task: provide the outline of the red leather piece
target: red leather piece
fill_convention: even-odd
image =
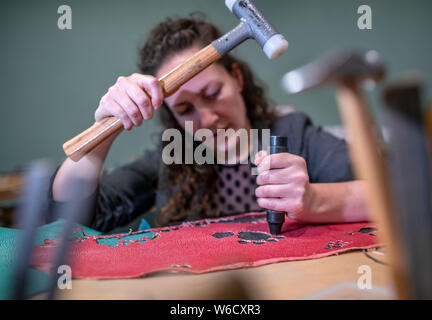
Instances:
[[[186,222],[181,225],[118,235],[118,246],[96,243],[111,236],[87,236],[75,239],[69,260],[74,278],[112,279],[117,278],[132,278],[163,270],[179,270],[192,273],[201,273],[213,271],[257,266],[284,261],[318,258],[350,250],[368,248],[380,246],[376,238],[377,231],[371,223],[330,224],[324,225],[306,225],[286,218],[280,239],[270,236],[264,212],[237,215],[233,217]],[[33,259],[33,267],[47,271],[51,264],[51,258],[56,247],[56,240],[45,240],[44,244],[37,247]],[[125,237],[142,233],[149,237],[149,231],[155,232],[149,241],[141,242],[139,237],[132,241],[121,241]],[[251,236],[262,240],[247,240]]]

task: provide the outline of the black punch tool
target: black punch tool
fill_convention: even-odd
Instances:
[[[269,228],[271,234],[276,235],[280,234],[285,218],[285,212],[282,212],[266,209],[267,215],[266,215]],[[270,146],[269,150],[270,154],[272,154],[288,152],[288,138],[284,136],[270,136]]]

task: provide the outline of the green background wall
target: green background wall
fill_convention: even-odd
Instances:
[[[0,4],[0,153],[0,171],[9,171],[38,158],[49,158],[54,165],[65,159],[61,147],[63,142],[90,126],[100,98],[120,75],[128,75],[136,71],[137,48],[151,27],[164,18],[173,14],[184,15],[196,10],[205,12],[210,20],[226,31],[235,26],[237,20],[226,8],[223,0],[130,0],[44,1],[2,0]],[[410,72],[419,71],[424,74],[428,91],[432,84],[431,42],[432,23],[429,15],[432,11],[432,0],[370,0],[362,1],[347,0],[255,0],[256,4],[288,40],[291,45],[283,57],[270,62],[252,40],[236,49],[235,54],[250,63],[267,86],[269,95],[277,103],[294,105],[296,109],[307,112],[318,125],[339,124],[340,120],[331,88],[325,88],[293,96],[285,95],[280,86],[280,80],[284,73],[311,60],[321,54],[343,48],[374,49],[382,54],[389,66],[388,81]],[[115,143],[107,161],[107,167],[119,165],[153,145],[152,134],[158,131],[157,121],[153,119],[132,132],[123,133]],[[358,30],[357,25],[357,8],[364,3],[372,7],[373,30]],[[57,27],[57,9],[62,3],[72,7],[72,30],[61,31]],[[379,91],[367,94],[375,116],[380,120]]]

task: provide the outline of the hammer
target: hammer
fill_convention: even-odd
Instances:
[[[37,229],[43,218],[44,207],[45,203],[44,200],[47,196],[48,192],[50,177],[53,174],[51,168],[45,162],[39,161],[30,166],[26,176],[19,208],[18,212],[15,218],[15,226],[22,231],[18,243],[13,273],[11,298],[21,300],[27,298],[26,292],[26,288],[31,281],[28,268],[30,267],[32,251],[35,244],[35,240],[37,235]]]
[[[394,215],[395,211],[387,172],[387,168],[379,150],[379,141],[371,128],[373,121],[370,115],[365,101],[359,89],[359,84],[367,80],[377,82],[383,78],[386,69],[383,61],[376,51],[369,51],[365,53],[347,52],[335,53],[316,60],[302,67],[285,74],[282,80],[282,86],[288,93],[297,93],[321,85],[332,83],[337,85],[336,96],[343,123],[352,142],[348,145],[353,168],[357,178],[365,180],[367,188],[366,193],[368,206],[373,217],[380,228],[382,239],[389,248],[389,254],[393,267],[393,274],[399,298],[408,298],[409,286],[406,269],[403,246],[398,236],[398,230]]]
[[[423,109],[424,105],[423,97],[424,85],[423,77],[413,76],[400,79],[386,86],[383,92],[384,112],[384,117],[390,136],[388,147],[391,160],[390,167],[392,187],[395,195],[400,233],[403,238],[406,249],[406,254],[412,286],[411,295],[412,299],[432,299],[432,277],[430,272],[432,265],[432,206],[430,199],[432,192],[432,171],[430,165],[430,161],[426,128],[424,121],[426,116]]]
[[[194,55],[159,79],[163,91],[164,97],[168,97],[176,91],[182,85],[236,47],[244,41],[251,38],[255,39],[261,47],[269,59],[273,59],[278,57],[285,52],[289,44],[264,17],[261,13],[250,0],[226,0],[225,4],[236,17],[241,21],[236,27],[195,54]],[[100,121],[95,123],[89,128],[70,140],[64,143],[63,148],[67,156],[74,161],[77,161],[111,135],[116,132],[123,129],[122,121],[115,117],[108,117]]]

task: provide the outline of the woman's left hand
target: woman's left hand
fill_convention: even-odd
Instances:
[[[269,155],[264,151],[259,151],[254,159],[257,166],[258,174],[256,182],[260,186],[256,188],[255,193],[259,206],[266,209],[287,212],[291,218],[302,220],[307,220],[307,216],[311,206],[312,195],[306,163],[302,157],[287,153],[281,153]]]

